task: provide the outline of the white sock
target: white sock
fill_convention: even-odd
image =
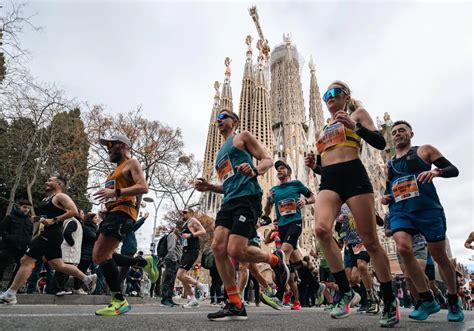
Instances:
[[[4,294],[8,296],[15,296],[17,294],[17,290],[12,290],[14,289],[9,288]]]

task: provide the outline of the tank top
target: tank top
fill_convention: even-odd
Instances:
[[[121,197],[108,199],[105,203],[108,212],[122,211],[127,214],[135,221],[136,221],[138,215],[136,205],[137,200],[135,196],[119,196]],[[113,173],[109,176],[104,184],[105,188],[109,188],[114,190],[121,189],[133,186],[135,182],[125,177],[123,170],[125,166],[130,160],[130,158],[117,166]]]
[[[58,217],[66,213],[66,211],[58,207],[53,204],[53,199],[55,195],[45,198],[38,207],[38,215],[46,218],[51,219],[55,217]],[[53,235],[57,235],[62,233],[62,222],[44,227],[43,235],[46,236]]]
[[[321,135],[316,144],[317,152],[322,156],[327,152],[333,149],[344,146],[359,149],[361,138],[352,130],[343,126],[343,124],[339,122],[335,122],[335,123],[325,126]]]
[[[199,246],[200,242],[198,237],[190,237],[192,238],[184,239],[183,240],[183,248],[189,250],[199,250],[200,247]],[[188,226],[188,222],[186,222],[183,227],[182,234],[189,233],[187,234],[192,234],[192,233]]]
[[[412,212],[431,209],[443,209],[433,182],[423,184],[417,181],[417,177],[421,172],[431,170],[431,164],[427,164],[418,156],[417,151],[418,147],[414,147],[406,154],[399,158],[393,158],[388,162],[389,182],[389,186],[391,198],[390,209],[390,214],[397,212]]]
[[[244,196],[259,195],[261,196],[263,192],[255,177],[249,177],[235,171],[235,167],[243,163],[247,163],[253,166],[252,156],[246,151],[236,148],[233,144],[234,136],[230,136],[225,141],[217,154],[215,166],[219,178],[223,185],[224,193],[223,204],[233,199]]]

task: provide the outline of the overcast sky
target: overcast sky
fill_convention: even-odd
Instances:
[[[474,230],[473,193],[472,36],[472,4],[468,2],[374,2],[257,2],[262,29],[271,46],[280,44],[283,33],[291,33],[294,42],[305,60],[302,76],[306,108],[308,108],[309,72],[307,63],[311,54],[317,66],[317,78],[322,93],[332,80],[340,79],[347,82],[353,91],[353,96],[361,100],[374,118],[389,112],[393,120],[404,119],[412,124],[415,134],[413,143],[417,145],[429,143],[435,146],[461,170],[459,178],[435,180],[448,220],[448,231],[453,253],[466,264],[471,253],[462,246],[469,232]],[[70,96],[91,104],[104,104],[111,113],[124,112],[142,104],[146,116],[183,129],[186,150],[202,160],[214,94],[213,82],[224,78],[224,57],[231,57],[234,110],[238,110],[241,82],[246,50],[245,37],[250,34],[257,40],[257,32],[247,9],[254,3],[238,2],[128,2],[32,2],[26,11],[37,12],[34,22],[45,29],[41,32],[26,32],[21,39],[34,56],[30,63],[33,74],[43,81],[56,83]],[[138,232],[143,250],[148,247],[152,224],[152,219]]]

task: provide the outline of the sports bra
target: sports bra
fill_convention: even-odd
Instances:
[[[321,156],[325,153],[333,149],[340,147],[351,147],[359,149],[361,145],[360,143],[361,139],[352,129],[346,128],[341,122],[337,122],[325,126],[321,135],[316,144],[317,151]]]

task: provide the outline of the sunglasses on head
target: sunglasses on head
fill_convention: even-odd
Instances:
[[[221,113],[217,115],[217,119],[220,120],[224,120],[228,118],[230,118],[234,119],[235,118],[231,115],[225,113]]]
[[[331,98],[333,98],[337,96],[342,93],[348,94],[345,89],[337,87],[335,87],[326,91],[324,95],[323,96],[323,101],[326,102]]]

